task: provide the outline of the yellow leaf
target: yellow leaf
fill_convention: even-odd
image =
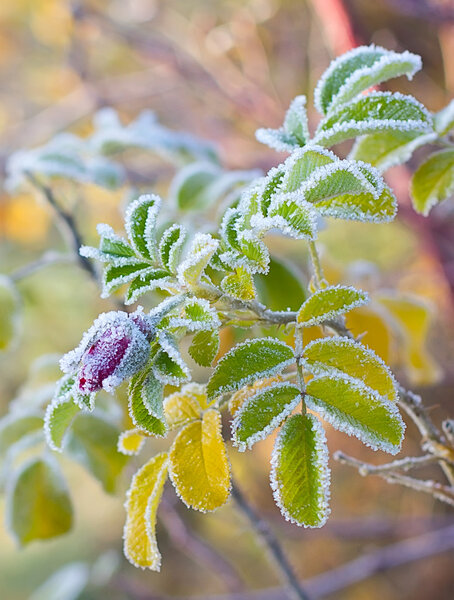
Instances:
[[[156,525],[156,513],[167,476],[168,464],[168,457],[166,453],[162,453],[155,456],[134,475],[128,492],[126,505],[127,517],[124,532],[124,554],[132,564],[138,567],[159,571],[161,562],[161,556],[157,546],[155,531]]]
[[[407,370],[409,379],[414,383],[420,385],[434,383],[440,379],[440,369],[427,350],[426,341],[431,322],[432,314],[429,306],[420,298],[408,296],[395,296],[381,294],[377,299],[389,312],[400,330],[400,359]]]
[[[346,316],[346,326],[350,329],[354,336],[361,336],[361,342],[370,348],[388,364],[392,362],[393,352],[393,337],[392,332],[383,310],[380,310],[380,306],[372,305],[367,307],[360,307]]]
[[[282,376],[275,376],[260,380],[256,382],[251,386],[247,386],[242,388],[236,392],[232,395],[229,401],[229,410],[233,417],[235,414],[241,407],[246,400],[257,392],[257,391],[269,386],[274,383],[277,383],[283,381]]]
[[[121,433],[119,437],[117,447],[119,452],[126,455],[135,455],[139,453],[143,446],[145,439],[143,432],[137,429],[131,429]]]
[[[205,387],[199,384],[193,383],[182,386],[180,391],[174,393],[165,398],[164,403],[164,410],[165,416],[169,429],[175,429],[200,418],[201,410],[206,408],[207,402]]]
[[[221,415],[216,409],[210,409],[203,415],[203,419],[186,425],[179,433],[174,442],[169,455],[170,462],[169,473],[174,486],[178,494],[186,505],[202,512],[212,511],[224,504],[228,499],[230,491],[230,468],[225,444],[221,432]]]

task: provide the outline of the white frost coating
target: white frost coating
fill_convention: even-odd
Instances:
[[[174,376],[170,374],[162,372],[154,363],[153,367],[153,372],[157,380],[166,385],[177,385],[190,380],[190,371],[183,359],[178,349],[174,340],[166,330],[158,330],[158,341],[162,351],[181,369],[184,375],[183,377]]]
[[[165,230],[161,237],[159,244],[159,252],[161,257],[161,261],[164,267],[169,269],[173,273],[175,273],[182,249],[186,240],[187,234],[186,228],[180,224],[174,224]],[[178,239],[171,243],[171,240],[175,231],[179,231]],[[168,254],[165,265],[164,263],[164,255],[167,250]]]
[[[334,60],[320,78],[314,91],[314,102],[315,106],[320,113],[326,113],[322,106],[321,97],[324,86],[335,70],[346,61],[368,50],[374,50],[386,53],[376,61],[373,65],[361,67],[357,69],[347,77],[343,84],[338,90],[331,100],[330,105],[334,106],[339,99],[342,99],[346,92],[351,88],[362,78],[366,76],[371,76],[390,64],[395,63],[403,63],[408,62],[412,64],[412,71],[405,74],[410,81],[416,72],[420,70],[422,66],[422,62],[420,57],[407,51],[400,53],[393,52],[382,47],[372,44],[368,46],[359,46],[341,55]],[[376,81],[375,84],[381,83]]]
[[[177,278],[180,284],[184,287],[188,285],[197,283],[202,275],[204,270],[219,246],[219,241],[213,238],[210,234],[202,233],[197,233],[194,237],[191,246],[188,251],[186,257],[180,264],[177,269]]]
[[[306,109],[306,98],[303,94],[293,99],[286,113],[283,126],[277,129],[267,128],[261,128],[256,131],[255,136],[258,141],[280,152],[291,152],[309,140],[310,136],[308,129]],[[295,134],[293,119],[296,121],[297,126],[300,126],[303,139],[298,139],[299,133]]]
[[[137,372],[147,361],[151,347],[145,336],[129,317],[128,313],[117,311],[112,311],[100,314],[88,331],[84,333],[81,341],[78,347],[64,355],[60,361],[61,370],[65,373],[76,374],[86,352],[92,344],[96,342],[102,335],[108,332],[115,338],[120,339],[127,337],[130,341],[122,359],[112,374],[104,379],[102,385],[106,391],[111,392],[125,379]],[[77,397],[73,399],[77,402]]]
[[[106,270],[104,271],[102,285],[102,289],[101,298],[108,298],[114,289],[115,289],[130,282],[138,277],[144,277],[150,273],[155,269],[151,266],[139,268],[131,273],[118,276],[114,278],[107,282],[106,277]],[[139,265],[141,264],[138,260],[137,263]],[[131,267],[132,265],[135,263],[131,263]]]
[[[43,426],[46,441],[48,446],[53,450],[62,453],[64,449],[67,437],[67,433],[72,422],[76,416],[76,415],[72,418],[70,423],[69,423],[66,431],[62,438],[61,445],[57,446],[54,442],[52,438],[51,429],[51,420],[53,416],[54,411],[59,407],[64,404],[69,404],[73,402],[73,400],[66,397],[56,397],[47,405],[44,420],[44,428]]]
[[[166,276],[155,279],[152,279],[145,285],[139,287],[131,292],[129,289],[127,297],[124,301],[125,305],[130,305],[135,303],[138,299],[140,297],[147,292],[152,291],[159,289],[164,291],[168,291],[171,293],[175,293],[175,284],[169,276]],[[144,273],[142,277],[141,273],[139,276],[142,279],[146,278],[147,273]]]
[[[415,106],[423,113],[425,120],[419,119],[389,119],[367,118],[361,121],[353,119],[343,122],[334,122],[332,126],[328,129],[323,129],[325,121],[321,121],[314,137],[314,143],[334,145],[337,141],[337,134],[342,134],[352,130],[352,137],[371,132],[387,130],[412,131],[431,132],[433,128],[433,120],[429,111],[419,102],[414,97],[396,92],[372,92],[367,97],[368,99],[375,98],[392,98],[398,100],[405,100],[406,102]],[[356,103],[363,102],[365,98],[361,97],[347,104],[343,104],[339,106],[329,114],[329,119],[331,120]],[[346,139],[342,135],[340,139]]]
[[[183,294],[180,295],[172,296],[165,299],[159,304],[149,311],[148,316],[151,322],[155,325],[161,321],[164,317],[174,310],[181,304],[184,302],[186,296]],[[136,313],[142,308],[140,306]]]
[[[284,176],[281,185],[282,191],[286,191],[289,178],[293,176],[293,172],[296,164],[307,154],[311,152],[321,155],[329,159],[333,162],[340,161],[339,157],[330,150],[316,144],[310,143],[303,147],[296,150],[287,158],[283,164],[284,172]]]
[[[288,141],[288,136],[283,127],[278,129],[266,128],[259,128],[255,133],[256,140],[279,152],[292,152],[298,145],[294,142]]]
[[[141,451],[145,443],[145,437],[143,434],[143,430],[137,428],[135,429],[127,430],[122,432],[119,437],[117,443],[117,450],[122,454],[130,456],[138,455]],[[132,435],[141,435],[141,440],[137,449],[135,450],[127,450],[124,445],[124,440]]]
[[[301,326],[305,327],[317,325],[324,321],[333,319],[357,307],[367,304],[370,300],[369,296],[367,293],[352,286],[337,285],[317,290],[304,302],[300,310],[303,310],[308,303],[312,304],[312,299],[323,298],[329,291],[336,292],[334,291],[344,292],[349,291],[355,293],[357,297],[356,300],[352,301],[344,302],[341,306],[336,309],[325,311],[301,322],[299,320],[297,326]]]
[[[321,514],[321,520],[319,524],[315,526],[308,525],[299,522],[290,515],[281,500],[281,487],[278,480],[277,471],[282,442],[282,428],[276,438],[271,457],[270,484],[273,491],[273,496],[276,504],[286,520],[297,525],[306,528],[320,528],[325,524],[331,511],[329,506],[330,492],[330,482],[329,455],[325,431],[319,419],[314,415],[308,413],[304,416],[312,421],[312,429],[316,432],[315,439],[315,453],[318,460],[317,466],[320,473],[321,484],[318,496],[318,504]]]
[[[237,446],[239,451],[243,452],[251,448],[257,442],[266,439],[285,419],[301,401],[301,393],[296,389],[295,398],[287,404],[281,412],[273,417],[267,426],[263,429],[258,431],[248,438],[246,442],[239,441],[236,436],[236,432],[241,425],[243,415],[248,408],[255,400],[266,392],[272,389],[276,389],[294,387],[285,382],[277,382],[259,390],[247,398],[240,408],[236,412],[231,424],[232,441],[234,446]]]
[[[125,228],[129,239],[132,245],[138,254],[143,255],[135,241],[133,232],[134,220],[134,213],[142,206],[151,202],[154,203],[147,209],[147,215],[144,227],[143,236],[150,258],[154,258],[156,253],[155,228],[158,215],[161,207],[162,201],[160,197],[154,194],[144,194],[135,200],[128,205],[125,215]]]
[[[329,423],[336,429],[346,434],[351,437],[355,437],[374,451],[381,450],[395,456],[400,451],[402,440],[397,446],[380,438],[371,430],[359,422],[355,424],[348,422],[348,416],[339,409],[328,405],[323,399],[319,399],[307,394],[305,398],[308,407],[320,414],[323,419]],[[396,403],[390,401],[368,386],[360,380],[339,371],[336,375],[323,375],[316,377],[310,381],[332,380],[333,378],[344,381],[351,389],[367,396],[368,404],[385,407],[389,415],[397,420],[402,429],[402,433],[405,433],[406,426],[401,416]],[[344,413],[345,417],[339,415]]]
[[[386,363],[372,350],[367,345],[362,342],[361,343],[344,336],[334,336],[311,341],[306,346],[303,353],[303,364],[306,369],[315,376],[320,376],[330,374],[343,374],[342,370],[326,364],[322,362],[308,362],[305,357],[313,347],[328,346],[333,353],[339,348],[359,350],[365,354],[372,364],[379,365],[392,384],[393,390],[393,395],[390,399],[396,401],[398,397],[397,387],[397,383],[392,372]],[[359,361],[364,368],[367,373],[368,364],[365,362]]]
[[[184,314],[182,315],[171,318],[169,325],[170,328],[177,327],[186,327],[188,331],[194,332],[196,331],[216,329],[220,327],[221,323],[215,309],[211,307],[209,301],[205,299],[192,297],[187,299],[184,304]],[[190,315],[191,309],[194,309],[201,314]]]
[[[225,264],[233,268],[243,268],[250,274],[259,273],[266,274],[269,269],[270,258],[268,249],[264,242],[257,237],[254,231],[248,230],[239,231],[238,238],[238,242],[240,246],[240,250],[232,249],[222,253],[219,258]],[[249,251],[251,246],[256,250],[258,261],[252,256],[246,256],[245,252]]]

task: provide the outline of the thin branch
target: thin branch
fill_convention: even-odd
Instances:
[[[278,540],[268,524],[259,516],[248,502],[237,485],[233,481],[231,493],[240,511],[245,515],[252,526],[255,532],[259,533],[267,548],[270,554],[273,558],[282,576],[288,587],[288,596],[300,600],[308,600],[309,597],[294,573],[293,569],[288,561]]]
[[[13,271],[9,276],[10,279],[17,282],[29,276],[42,269],[55,264],[68,263],[74,262],[75,258],[72,254],[63,254],[50,250],[43,253],[41,257]]]
[[[380,465],[373,465],[349,456],[340,451],[338,451],[333,454],[333,458],[342,464],[345,464],[357,468],[360,475],[365,476],[371,474],[378,474],[385,473],[396,470],[404,471],[408,471],[415,468],[438,462],[438,457],[431,455],[427,455],[415,457],[407,457]]]

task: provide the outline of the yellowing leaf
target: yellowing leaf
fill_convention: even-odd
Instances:
[[[145,439],[143,432],[137,429],[132,429],[123,432],[120,434],[117,447],[119,452],[125,455],[135,455],[139,453],[143,446]]]
[[[361,336],[361,341],[379,355],[386,363],[390,363],[393,353],[393,347],[392,330],[387,320],[383,310],[372,303],[370,306],[363,306],[350,313],[346,317],[346,325],[355,337]]]
[[[127,496],[126,508],[127,516],[124,531],[124,554],[134,566],[160,571],[161,557],[157,544],[155,532],[157,510],[167,476],[168,458],[166,453],[162,453],[155,456],[134,475]]]
[[[297,316],[297,320],[300,325],[307,326],[313,326],[321,323],[327,320],[332,319],[368,302],[368,298],[367,294],[352,287],[338,285],[318,290],[311,295],[303,304],[300,309]]]
[[[202,421],[198,420],[185,426],[179,433],[174,442],[169,455],[170,461],[169,473],[174,486],[178,494],[186,505],[202,512],[212,511],[224,504],[228,499],[230,491],[230,470],[225,443],[221,434],[221,414],[216,410],[210,409],[203,416]]]
[[[196,384],[189,384],[182,387],[181,391],[172,394],[165,398],[164,403],[164,413],[169,429],[175,429],[200,418],[201,411],[201,407],[198,401],[197,394],[192,392]],[[206,404],[206,394],[199,394],[204,397],[204,401]],[[203,389],[201,385],[199,387]]]
[[[237,268],[235,273],[232,273],[225,276],[221,283],[221,287],[224,292],[232,297],[240,300],[247,301],[254,299],[255,295],[255,291],[253,278],[251,274],[243,268]]]
[[[276,376],[263,379],[256,382],[251,386],[247,386],[239,390],[233,394],[229,400],[229,410],[233,417],[246,400],[252,396],[258,391],[271,385],[274,383],[278,383],[282,381],[282,376]]]

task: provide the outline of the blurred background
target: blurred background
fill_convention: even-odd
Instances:
[[[454,95],[454,2],[450,0],[175,0],[115,0],[70,2],[62,0],[1,0],[0,13],[0,171],[4,174],[6,158],[14,151],[42,144],[64,129],[83,135],[91,133],[93,112],[104,106],[114,106],[126,124],[144,109],[152,109],[166,127],[190,132],[216,143],[225,168],[268,169],[284,158],[254,141],[257,127],[279,127],[291,99],[298,94],[307,94],[312,129],[318,121],[312,102],[313,87],[332,58],[356,45],[374,43],[399,51],[407,49],[423,57],[423,69],[410,83],[406,79],[392,80],[388,89],[411,93],[433,111],[443,108]],[[413,213],[408,196],[409,175],[424,153],[421,149],[407,166],[392,169],[387,176],[400,202],[399,218],[391,225],[330,223],[320,236],[324,263],[329,282],[350,281],[372,292],[372,307],[353,311],[348,323],[355,332],[367,332],[364,340],[392,365],[402,382],[421,392],[435,422],[453,415],[454,371],[454,212],[452,204],[439,206],[426,220]],[[92,564],[102,554],[109,569],[119,559],[119,572],[106,592],[86,590],[80,598],[146,599],[213,595],[279,585],[262,548],[230,504],[212,515],[198,515],[175,503],[171,491],[157,531],[164,560],[161,574],[137,571],[121,557],[125,481],[117,497],[108,496],[86,472],[68,461],[65,465],[77,510],[74,531],[59,539],[18,550],[0,521],[0,597],[4,600],[24,600],[57,569],[75,561]],[[271,438],[243,456],[231,451],[232,467],[249,499],[272,524],[301,578],[310,579],[364,555],[379,556],[379,550],[454,524],[454,513],[431,498],[372,477],[361,478],[356,471],[333,462],[332,517],[322,530],[306,531],[285,523],[274,504],[268,482]],[[44,353],[60,354],[77,345],[81,334],[101,311],[112,309],[110,302],[101,300],[93,282],[76,265],[55,265],[17,281],[22,297],[22,319],[19,340],[0,360],[0,411],[2,416],[26,379],[33,361]],[[61,241],[48,206],[27,189],[8,194],[2,185],[0,192],[0,271],[13,274],[50,248],[60,249]],[[416,600],[430,598],[449,600],[454,597],[453,553],[446,552],[395,568],[382,568],[371,577],[331,596],[343,600]],[[125,190],[108,191],[91,183],[64,188],[64,198],[87,241],[96,240],[95,227],[100,220],[120,229]],[[130,177],[151,190],[165,190],[173,173],[169,164],[146,156],[134,161]],[[374,462],[387,460],[328,428],[328,446]],[[278,255],[292,260],[304,275],[301,247],[280,239],[273,242]],[[419,452],[419,436],[410,425],[403,452]],[[437,476],[427,467],[424,476]]]

